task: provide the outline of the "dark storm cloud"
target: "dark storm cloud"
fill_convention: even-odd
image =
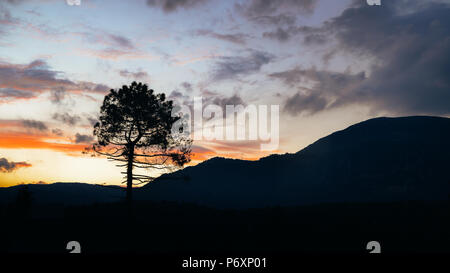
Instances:
[[[344,73],[318,70],[314,69],[306,69],[296,68],[291,70],[270,74],[270,76],[282,80],[286,85],[293,86],[299,86],[302,84],[312,85],[312,88],[300,88],[301,90],[286,100],[284,106],[285,111],[293,115],[299,114],[304,112],[312,114],[325,109],[353,103],[360,99],[359,97],[354,97],[354,90],[359,87],[367,79],[364,72],[356,74]]]
[[[200,5],[208,2],[210,0],[147,0],[147,5],[154,7],[160,8],[165,12],[167,13],[175,11],[180,8],[187,9],[189,9]]]
[[[93,136],[87,135],[85,135],[77,133],[75,136],[75,143],[80,144],[78,143],[83,143],[88,144],[92,143],[94,139]]]
[[[249,35],[241,33],[231,34],[223,34],[215,32],[211,30],[203,29],[194,32],[195,35],[202,36],[206,36],[225,41],[233,43],[242,45],[246,44],[246,39],[249,38]]]
[[[52,117],[55,120],[59,121],[63,123],[71,126],[75,125],[79,122],[81,121],[81,117],[77,115],[72,115],[66,112],[67,113],[54,113]]]
[[[45,131],[49,129],[48,128],[47,126],[44,122],[33,120],[24,120],[23,119],[22,124],[25,128],[29,128],[34,129],[41,131]]]
[[[0,172],[6,173],[11,172],[19,168],[24,167],[31,167],[32,165],[26,162],[12,162],[5,158],[0,158]]]
[[[212,81],[218,81],[237,78],[238,76],[251,74],[260,71],[262,66],[269,63],[275,59],[273,55],[265,52],[259,51],[252,51],[246,56],[241,56],[221,57],[216,63],[212,73]]]
[[[445,3],[406,0],[404,1],[384,1],[380,7],[368,6],[365,1],[355,1],[354,5],[344,11],[341,15],[330,20],[321,27],[304,29],[303,33],[310,37],[320,37],[326,35],[334,37],[338,44],[337,51],[349,53],[361,59],[374,60],[366,77],[362,77],[348,85],[338,85],[331,91],[324,87],[329,87],[330,78],[316,78],[317,82],[311,92],[291,99],[298,104],[291,103],[287,110],[292,109],[294,104],[308,109],[304,102],[308,100],[308,96],[313,96],[311,100],[313,105],[321,105],[317,98],[327,99],[327,106],[323,107],[312,106],[310,110],[323,109],[354,103],[369,105],[373,111],[388,111],[398,114],[422,114],[445,115],[450,113],[450,16],[450,5]],[[297,84],[296,74],[305,77],[311,76],[295,69],[270,75],[279,78],[289,85]],[[344,79],[350,75],[342,72],[340,76]],[[316,39],[316,43],[323,43],[320,39]]]

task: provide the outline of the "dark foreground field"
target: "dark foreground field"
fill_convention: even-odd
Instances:
[[[131,219],[122,203],[105,204],[79,207],[64,207],[56,205],[36,206],[26,203],[18,203],[1,206],[0,252],[44,252],[66,253],[66,243],[73,240],[81,243],[82,253],[100,253],[123,252],[164,254],[165,253],[208,253],[212,254],[229,253],[299,253],[321,252],[352,253],[367,253],[366,243],[373,240],[380,242],[382,253],[403,254],[432,253],[449,253],[450,233],[449,202],[407,202],[376,204],[331,204],[285,208],[279,207],[244,210],[219,210],[187,204],[136,202]]]

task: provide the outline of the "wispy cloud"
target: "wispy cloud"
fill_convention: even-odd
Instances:
[[[119,73],[122,77],[130,78],[135,79],[142,79],[149,78],[149,77],[148,73],[144,71],[140,71],[132,72],[125,69],[124,70],[120,70]]]
[[[110,48],[104,49],[79,49],[78,52],[83,55],[94,57],[99,59],[103,59],[115,61],[124,59],[125,60],[131,60],[135,59],[142,60],[149,60],[149,61],[153,60],[158,59],[158,57],[149,53],[145,52],[141,52],[136,50],[125,50]]]
[[[196,30],[193,35],[201,36],[205,36],[233,43],[240,45],[245,45],[248,38],[250,38],[250,35],[242,33],[239,33],[225,34],[214,32],[213,30],[203,29],[199,29],[201,30]]]

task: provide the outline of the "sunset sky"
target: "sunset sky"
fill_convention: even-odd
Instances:
[[[0,187],[24,183],[82,182],[119,185],[122,180],[119,167],[103,158],[81,154],[84,148],[95,141],[92,133],[103,98],[111,88],[116,89],[135,80],[146,83],[158,93],[163,92],[178,103],[191,104],[194,97],[203,97],[204,101],[224,106],[228,104],[280,105],[280,144],[275,153],[296,152],[320,138],[358,122],[379,116],[429,115],[450,116],[450,0],[425,1],[413,0],[383,1],[381,6],[368,6],[365,0],[229,0],[81,0],[81,5],[68,5],[66,0],[0,0]],[[260,151],[260,141],[203,141],[193,143],[193,164],[215,156],[249,159],[256,159],[271,153]]]

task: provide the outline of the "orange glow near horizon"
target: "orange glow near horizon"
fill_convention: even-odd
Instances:
[[[45,135],[31,135],[23,133],[2,133],[0,136],[0,148],[13,149],[49,149],[58,151],[71,152],[82,152],[87,145],[83,144],[64,143],[52,142],[47,141],[52,140],[67,141],[67,139],[62,137],[49,136]]]
[[[82,144],[70,143],[68,137],[53,136],[42,133],[28,134],[24,132],[4,132],[0,134],[0,158],[5,158],[17,164],[17,168],[8,172],[0,172],[0,187],[4,187],[22,184],[27,184],[63,182],[78,182],[98,184],[120,185],[124,177],[120,173],[123,169],[115,166],[117,162],[112,162],[101,156],[97,157],[82,154],[88,144]],[[194,148],[192,153],[191,160],[186,166],[193,166],[214,157],[224,157],[245,160],[256,160],[270,154],[254,150],[247,150],[242,147],[228,150],[218,147],[218,149],[201,147],[197,144]],[[9,125],[18,125],[10,121]],[[239,149],[244,150],[239,153]]]

